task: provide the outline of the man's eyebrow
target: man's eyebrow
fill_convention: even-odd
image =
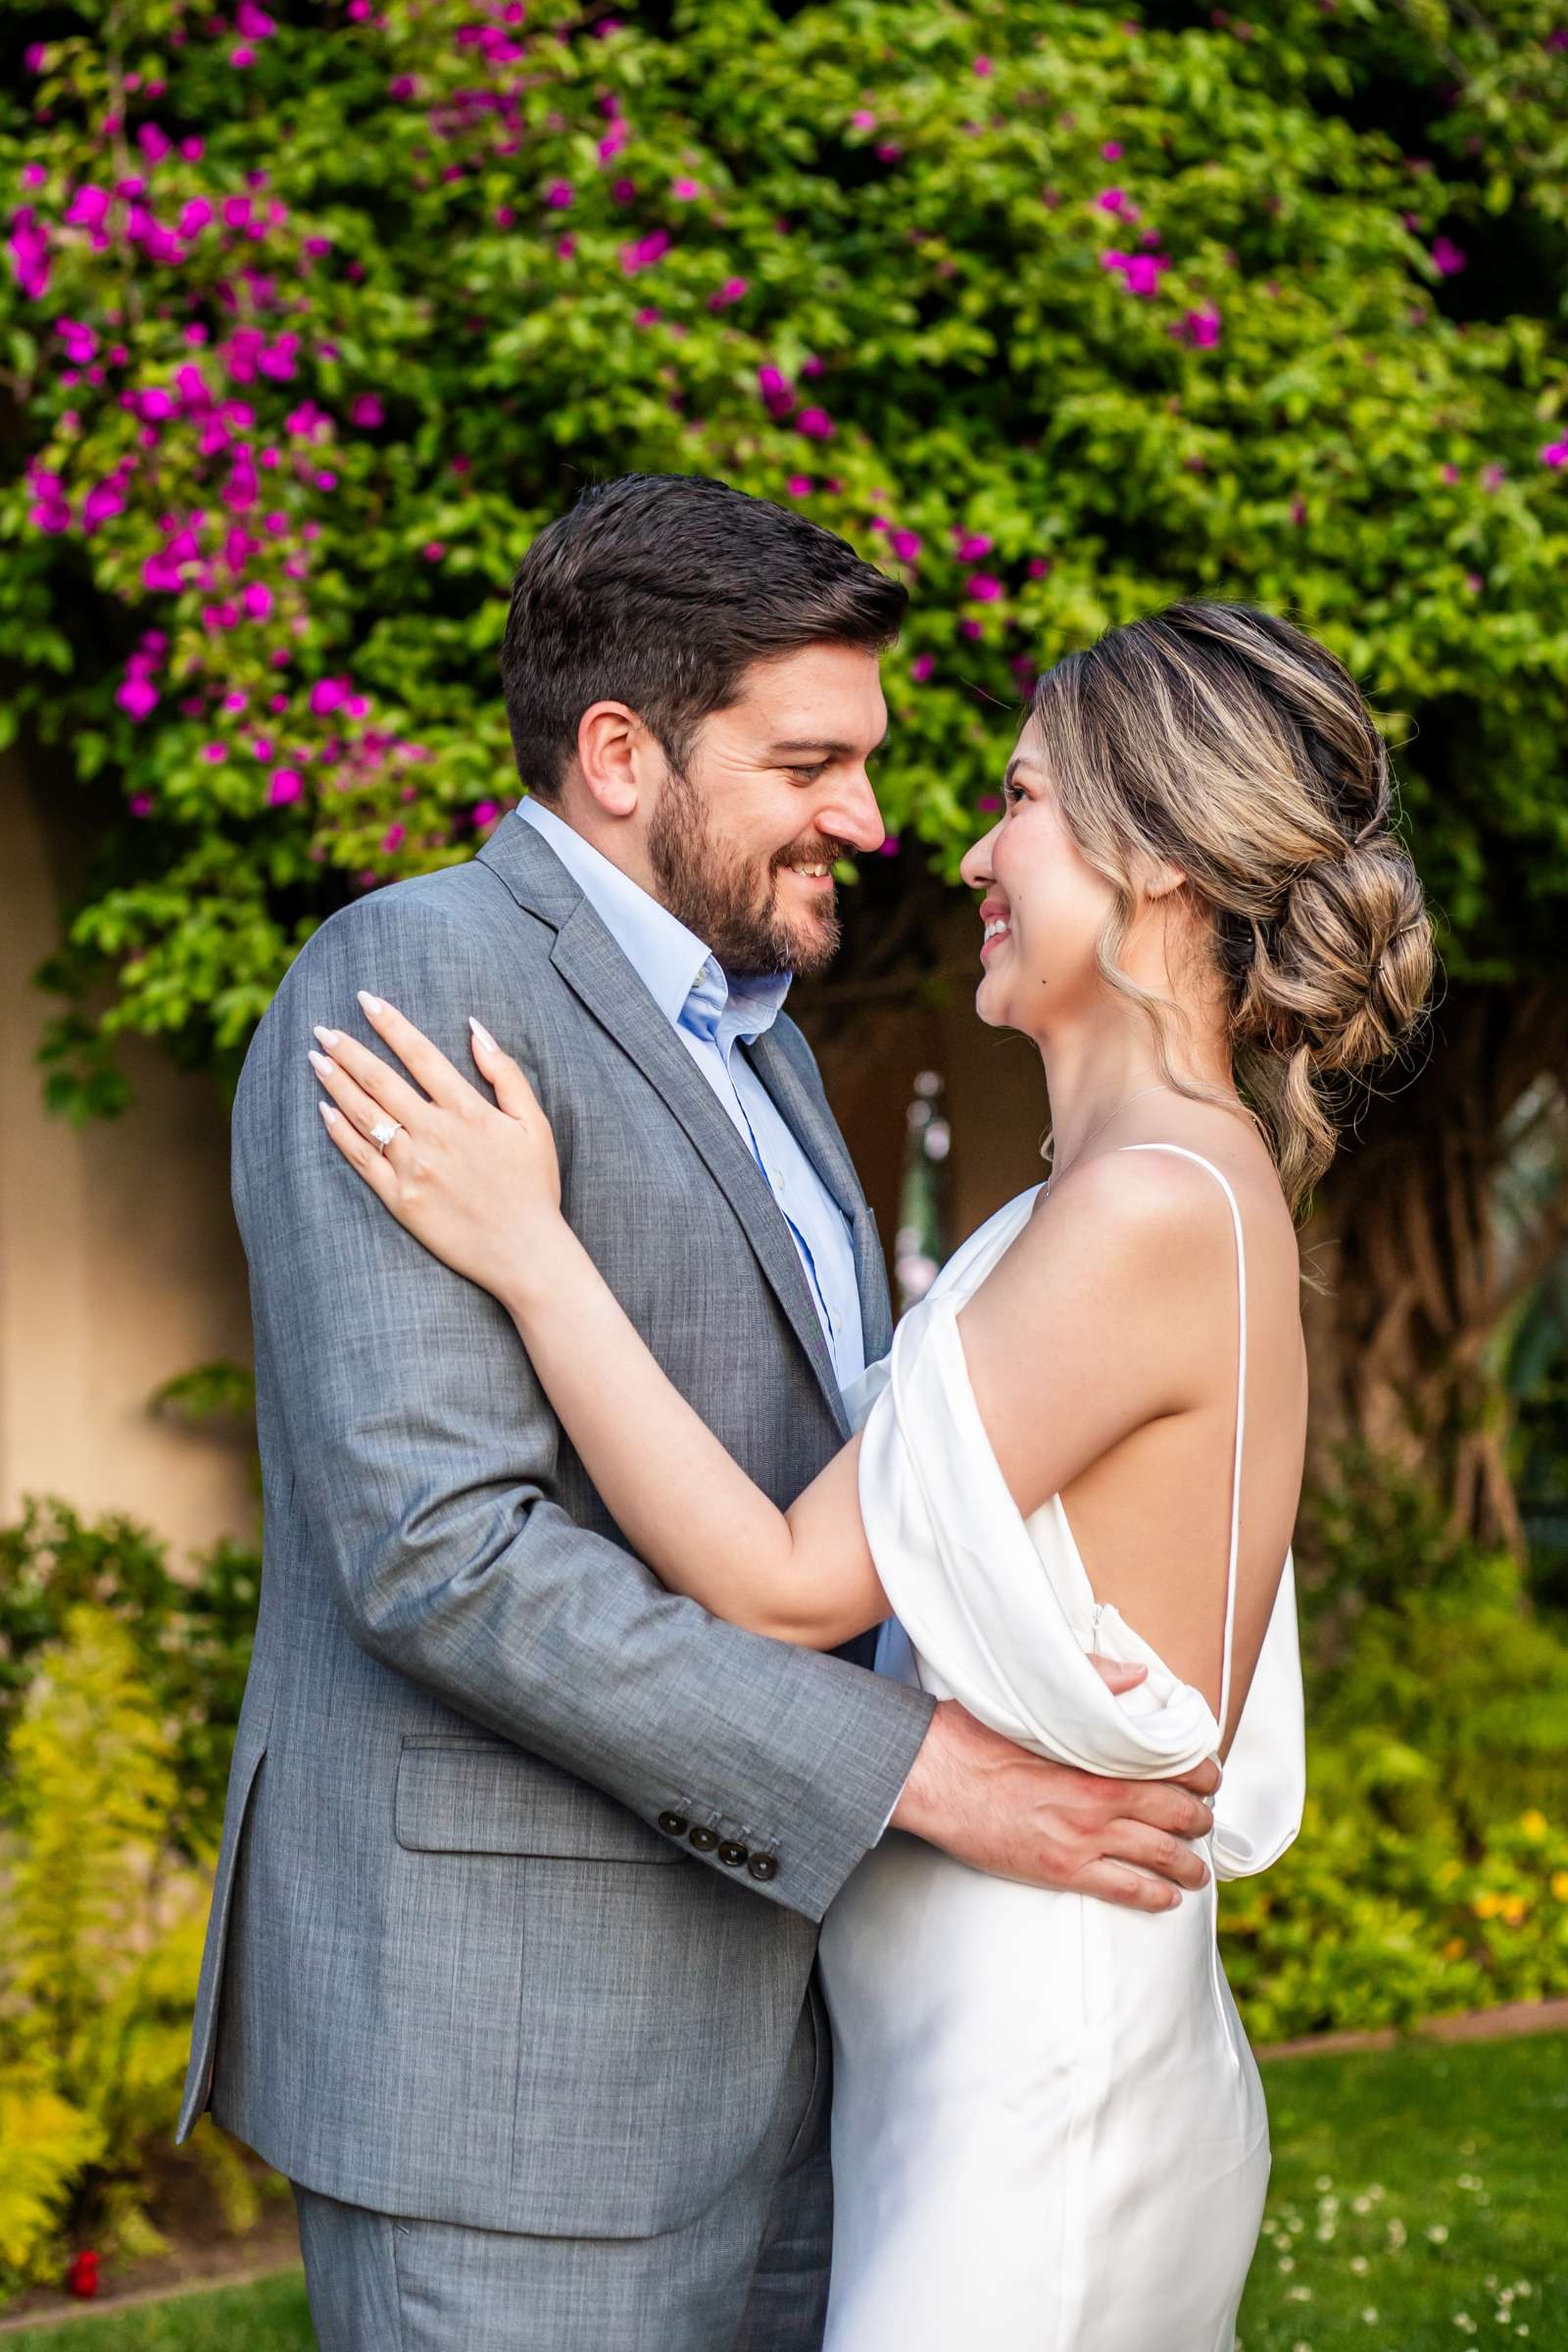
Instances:
[[[773,755],[818,752],[841,758],[855,757],[858,746],[844,740],[821,738],[778,740],[768,748]],[[886,729],[872,749],[872,753],[882,750],[889,738]]]

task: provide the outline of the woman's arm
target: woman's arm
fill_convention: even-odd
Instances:
[[[560,1179],[550,1127],[521,1069],[474,1023],[474,1059],[496,1093],[493,1106],[394,1008],[362,998],[368,1020],[428,1092],[428,1102],[368,1051],[335,1032],[313,1061],[334,1102],[323,1106],[333,1140],[394,1214],[436,1255],[494,1294],[511,1312],[540,1381],[617,1526],[665,1584],[738,1626],[810,1647],[832,1648],[891,1613],[865,1537],[858,1492],[858,1440],[849,1444],[783,1513],[753,1483],[666,1377],[560,1211]],[[957,1318],[973,1388],[1006,1482],[1020,1510],[1030,1512],[1143,1421],[1182,1404],[1180,1320],[1149,1313],[1149,1288],[1169,1249],[1156,1189],[1138,1175],[1106,1183],[1098,1162],[1082,1171],[1073,1217],[1038,1217]],[[404,1129],[383,1154],[366,1138],[388,1112]]]
[[[779,1510],[746,1474],[668,1379],[571,1229],[558,1216],[535,1235],[537,1245],[499,1297],[515,1323],[534,1369],[612,1518],[662,1582],[748,1630],[809,1646],[831,1649],[891,1614],[864,1538],[857,1492],[858,1440],[842,1450],[787,1512]]]
[[[428,1101],[388,1065],[342,1032],[320,1030],[312,1062],[333,1102],[321,1105],[333,1141],[396,1217],[437,1256],[498,1298],[512,1315],[538,1378],[612,1518],[660,1580],[734,1625],[808,1647],[833,1648],[890,1614],[865,1540],[857,1494],[858,1443],[846,1447],[785,1514],[756,1486],[668,1379],[561,1212],[559,1171],[551,1129],[520,1067],[472,1022],[474,1058],[496,1093],[493,1105],[396,1008],[361,994],[367,1018],[426,1091]],[[384,1154],[368,1139],[376,1122],[389,1116],[403,1128]]]

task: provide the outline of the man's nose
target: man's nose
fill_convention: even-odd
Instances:
[[[816,822],[821,832],[846,842],[854,849],[867,854],[878,850],[886,837],[886,828],[869,779],[862,773],[859,777],[842,784],[825,806],[816,812]]]

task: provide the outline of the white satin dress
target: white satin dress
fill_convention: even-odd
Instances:
[[[1216,1949],[1214,1883],[1158,1916],[988,1877],[913,1838],[891,1831],[858,1868],[826,1915],[819,1953],[834,2034],[834,2251],[826,2352],[1231,2352],[1238,2307],[1259,2229],[1270,2163],[1264,2094]],[[1030,1217],[1034,1190],[1011,1201],[971,1238],[899,1328],[890,1355],[856,1383],[848,1401],[863,1436],[858,1492],[868,1539],[897,1620],[883,1630],[877,1667],[961,1703],[1027,1749],[1102,1775],[1176,1777],[1219,1749],[1216,1714],[1092,1589],[1058,1496],[1025,1520],[1011,1499],[978,1412],[955,1317]],[[1297,1835],[1304,1790],[1303,1725],[1293,1567],[1287,1556],[1265,1642],[1227,1763],[1206,1857],[1218,1879],[1265,1870]],[[1246,1258],[1239,1205],[1221,1171],[1185,1150],[1225,1188],[1236,1233],[1241,1338],[1220,1720],[1228,1707],[1245,1423]],[[1088,1661],[1089,1650],[1149,1666],[1147,1682],[1116,1699]]]

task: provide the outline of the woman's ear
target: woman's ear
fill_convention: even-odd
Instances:
[[[1186,886],[1189,878],[1184,870],[1165,860],[1155,860],[1148,868],[1143,878],[1145,896],[1152,902],[1165,900]]]

